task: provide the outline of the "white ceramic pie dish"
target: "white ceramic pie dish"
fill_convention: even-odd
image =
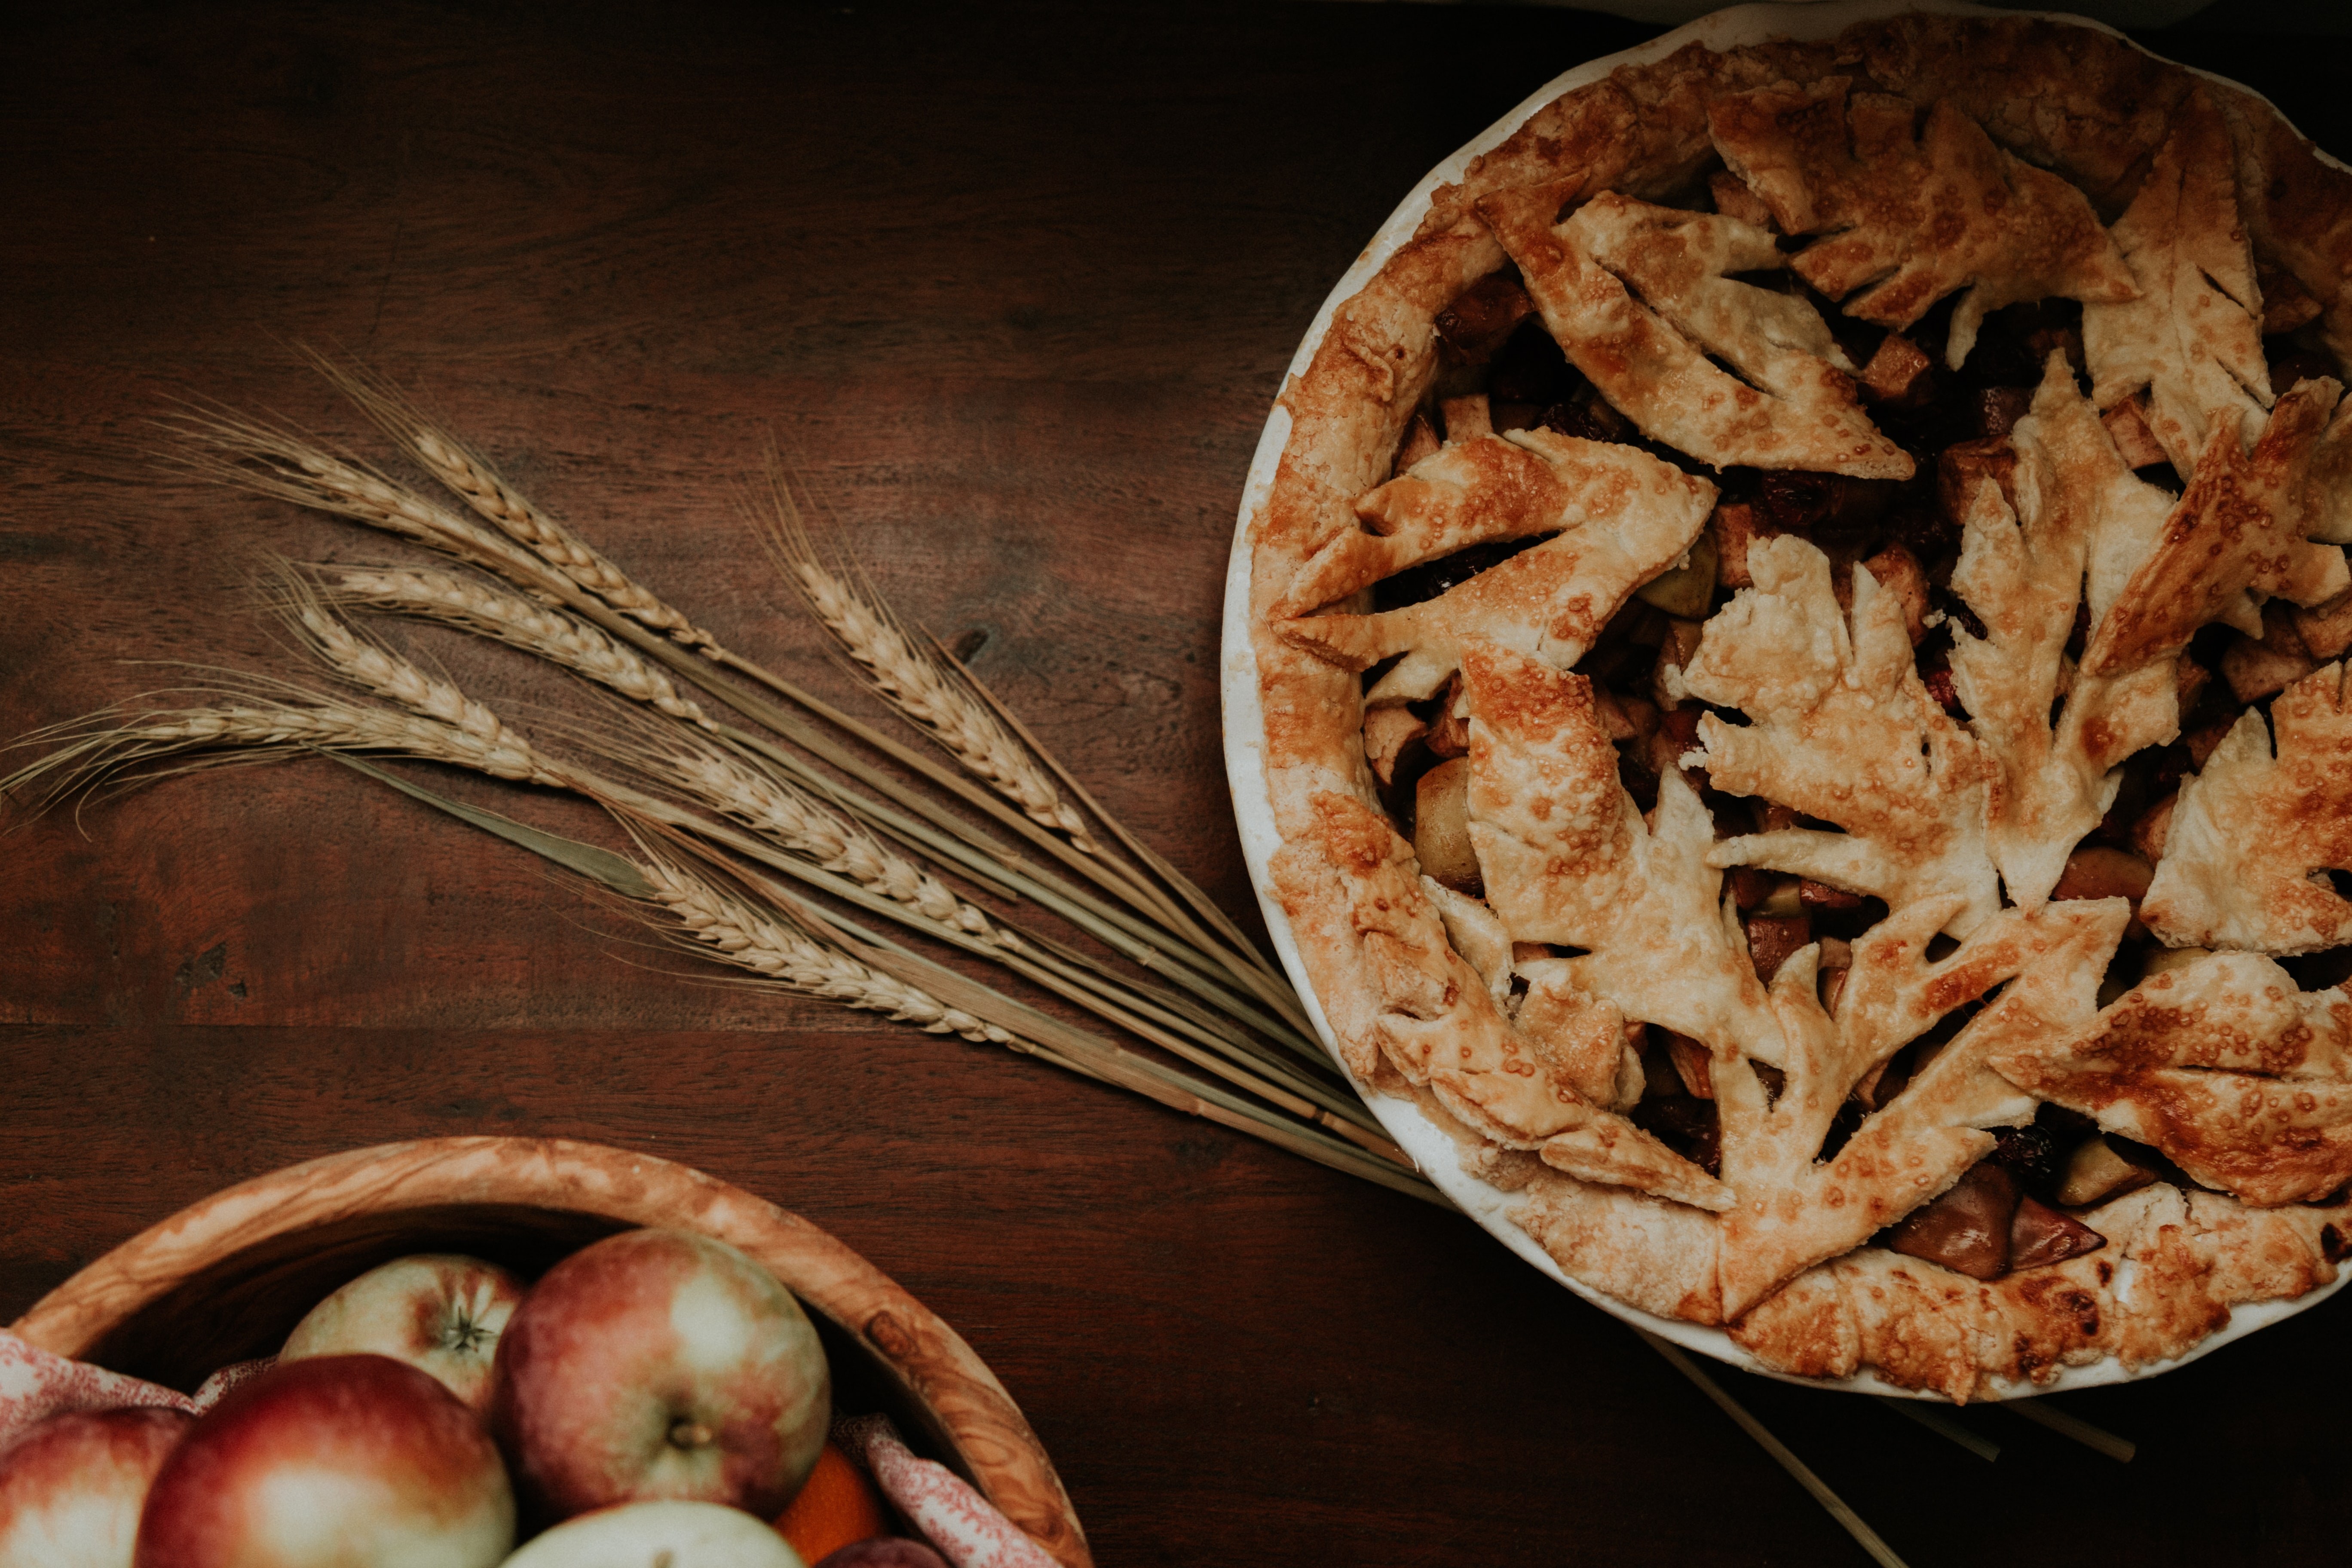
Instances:
[[[1286,373],[1285,383],[1306,368],[1321,344],[1338,307],[1357,293],[1412,235],[1428,211],[1433,191],[1462,177],[1472,160],[1507,140],[1530,116],[1563,93],[1601,79],[1622,65],[1654,62],[1695,41],[1721,50],[1782,37],[1810,40],[1832,37],[1851,26],[1913,11],[1958,16],[2027,16],[1946,0],[1829,0],[1814,4],[1757,4],[1721,10],[1633,49],[1580,65],[1554,79],[1429,173],[1392,213],[1321,305]],[[1221,684],[1226,763],[1244,858],[1273,941],[1327,1048],[1339,1060],[1336,1041],[1298,952],[1286,912],[1270,894],[1269,862],[1281,845],[1268,791],[1258,668],[1248,620],[1252,568],[1249,538],[1267,500],[1291,428],[1290,414],[1277,403],[1262,434],[1245,485],[1228,573],[1221,646]],[[1455,1141],[1407,1100],[1369,1095],[1366,1101],[1385,1128],[1448,1198],[1512,1251],[1575,1293],[1636,1328],[1737,1367],[1801,1384],[1904,1397],[1942,1399],[1942,1394],[1898,1387],[1866,1370],[1841,1380],[1793,1377],[1769,1369],[1719,1329],[1654,1316],[1571,1279],[1508,1215],[1519,1200],[1465,1173]],[[2085,1365],[2062,1367],[2048,1382],[1993,1384],[1991,1397],[2017,1398],[2145,1378],[2185,1363],[2332,1296],[2352,1275],[2349,1269],[2334,1282],[2294,1299],[2239,1305],[2226,1324],[2176,1359],[2128,1368],[2112,1356]],[[2079,17],[2046,13],[2048,18],[2113,34],[2114,30]]]

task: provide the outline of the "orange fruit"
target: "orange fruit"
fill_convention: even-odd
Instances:
[[[841,1546],[887,1533],[889,1528],[880,1496],[859,1468],[828,1440],[806,1482],[775,1521],[775,1527],[806,1563],[814,1563]]]

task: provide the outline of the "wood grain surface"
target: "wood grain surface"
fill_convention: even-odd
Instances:
[[[1563,11],[1414,5],[763,6],[476,4],[350,8],[99,5],[12,11],[0,43],[0,732],[13,735],[189,676],[135,659],[294,669],[246,593],[257,553],[376,560],[397,552],[356,531],[159,471],[152,421],[189,398],[268,409],[373,456],[383,450],[287,346],[342,347],[415,390],[528,491],[732,642],[844,700],[863,700],[792,612],[734,510],[771,433],[809,474],[828,538],[852,544],[897,606],[953,641],[1126,821],[1238,912],[1249,908],[1217,748],[1216,614],[1239,485],[1279,374],[1322,293],[1425,168],[1562,68],[1645,37],[1642,27]],[[1612,1321],[1567,1297],[1462,1220],[992,1049],[712,983],[528,859],[327,763],[183,776],[69,817],[11,823],[0,900],[0,1321],[130,1235],[219,1187],[300,1159],[396,1138],[490,1132],[589,1138],[693,1164],[832,1230],[951,1323],[1005,1384],[1045,1440],[1103,1564],[1861,1563],[1859,1550],[1734,1427]],[[2143,1445],[2121,1468],[1998,1411],[1966,1417],[2006,1449],[1991,1468],[1867,1402],[1734,1377],[1737,1391],[1918,1568],[2009,1560],[2197,1565],[2333,1560],[2349,1533],[2351,1307],[2338,1300],[2170,1376],[2063,1402]],[[2320,51],[2209,30],[2162,47],[2257,87],[2339,153],[2352,139]],[[399,635],[509,709],[577,700],[518,658],[425,632]],[[583,821],[563,801],[444,777],[436,785],[561,829]]]

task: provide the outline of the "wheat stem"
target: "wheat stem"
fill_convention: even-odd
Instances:
[[[1127,959],[1190,989],[1232,1016],[1283,1037],[1296,1033],[1226,986],[1224,967],[1120,909],[1096,899],[1023,858],[919,796],[901,793],[894,782],[814,734],[781,731],[832,764],[886,793],[946,831],[933,830],[871,800],[843,793],[844,805],[878,828],[1045,907],[1084,929]],[[720,734],[814,783],[822,780],[805,763],[751,732],[722,724]],[[1299,1036],[1291,1041],[1297,1052],[1322,1067],[1328,1062],[1313,1041]]]
[[[182,429],[196,446],[184,461],[217,479],[387,530],[496,573],[525,590],[562,605],[612,637],[650,658],[767,728],[1016,867],[1033,868],[946,810],[922,799],[904,795],[897,783],[775,706],[718,679],[706,666],[620,615],[529,552],[385,479],[287,433],[224,414],[189,419]],[[1073,867],[1108,885],[1106,863],[1087,858],[956,776],[772,673],[721,648],[711,648],[709,657],[766,686],[1010,826]]]
[[[1086,787],[992,691],[945,647],[937,650],[1007,726],[1137,859],[1160,878],[1229,944],[1231,953],[1219,955],[1248,965],[1260,979],[1252,987],[1271,1003],[1293,1010],[1298,1026],[1308,1035],[1313,1033],[1302,1012],[1296,1009],[1296,994],[1285,978],[1213,899],[1134,835],[1095,800]],[[1171,925],[1204,951],[1217,952],[1218,940],[1201,931],[1181,910],[1171,910]]]
[[[1132,997],[1082,982],[1034,959],[1007,960],[1007,967],[1137,1036],[1308,1122],[1336,1133],[1410,1170],[1411,1162],[1358,1105],[1350,1107],[1302,1091],[1307,1086],[1278,1082],[1251,1069],[1262,1067],[1256,1060],[1239,1065],[1222,1054],[1202,1049],[1164,1024],[1177,1023]]]
[[[844,932],[841,942],[852,954],[875,967],[920,984],[937,994],[1087,1066],[1102,1079],[1181,1110],[1213,1121],[1330,1167],[1444,1207],[1451,1206],[1426,1179],[1389,1155],[1376,1153],[1317,1128],[1303,1127],[1274,1112],[1067,1025],[918,955],[874,947]]]
[[[502,575],[530,594],[565,607],[611,638],[615,652],[631,647],[938,825],[940,843],[961,840],[981,854],[982,880],[1002,888],[1007,880],[1026,880],[1024,896],[1034,896],[1046,874],[848,752],[792,716],[715,677],[708,668],[586,590],[612,584],[602,576],[554,571],[550,563],[375,474],[265,427],[223,418],[200,431],[220,476],[415,538]],[[969,723],[984,728],[977,749],[992,753],[997,773],[1026,769],[1028,788],[1007,795],[1024,810],[1010,809],[954,774],[705,638],[702,649],[711,660],[764,685],[1007,825],[1140,912],[1165,921],[1171,912],[1164,898],[1127,868],[1100,858],[1080,819],[1061,802],[1047,776],[982,706],[929,667],[940,685],[930,695],[943,704],[940,690],[959,694]],[[1015,948],[999,943],[1013,934],[990,925],[992,939],[977,934],[962,903],[909,865],[908,875],[848,853],[848,846],[816,845],[807,865],[755,838],[572,765],[541,761],[539,776],[721,846],[865,908],[892,916],[968,950],[1011,963]],[[1224,989],[1230,956],[1195,951],[1168,931],[1056,881],[1064,896],[1047,900],[1098,935],[1111,932],[1114,948],[1201,995],[1226,1014],[1283,1038],[1286,1046],[1324,1066],[1310,1042],[1290,1041],[1291,1028]],[[496,719],[450,688],[398,661],[324,615],[314,601],[293,614],[305,637],[348,679],[436,717],[488,733]],[[1079,973],[1062,961],[1025,947],[1037,978],[1109,1017],[1145,1024],[1146,1038],[1163,1036],[1157,1020],[1222,1050],[1230,1036],[1172,1016],[1119,983],[1104,984]],[[403,443],[494,522],[523,529],[525,543],[546,544],[548,536],[532,532],[527,508],[482,465],[460,473],[466,454],[415,419]],[[780,822],[774,801],[738,800],[743,780],[706,775],[687,791],[740,822],[787,832],[777,836],[803,855],[811,852],[806,822]],[[537,606],[506,606],[508,627],[490,625],[451,602],[445,584],[425,598],[440,598],[438,617],[511,640]],[[1287,1102],[1291,1091],[1226,1068],[1223,1075],[1249,1091]],[[887,810],[814,778],[811,781],[869,820]],[[1064,1043],[1058,1059],[1100,1077],[1103,1066]],[[885,652],[913,658],[913,641],[891,624],[895,642]],[[1040,822],[1024,809],[1043,799],[1053,806]],[[867,834],[866,848],[887,855]],[[751,816],[727,808],[751,805]],[[559,551],[553,565],[568,564]]]
[[[967,1009],[1016,1031],[1034,1046],[1044,1034],[1067,1062],[1090,1075],[1131,1088],[1139,1073],[1176,1096],[1155,1092],[1153,1097],[1294,1148],[1293,1138],[1309,1141],[1300,1151],[1327,1163],[1334,1133],[1348,1145],[1350,1162],[1370,1153],[1405,1179],[1407,1190],[1427,1194],[1405,1154],[1368,1122],[1352,1126],[1247,1070],[1185,1048],[1150,1027],[1139,1027],[1124,1008],[1075,990],[1021,955],[987,947],[953,931],[931,933],[1013,969],[1210,1070],[1242,1090],[1313,1123],[1311,1129],[1294,1128],[1266,1110],[1130,1053],[1093,1034],[1068,1026],[906,952],[795,898],[771,881],[730,868],[805,929],[828,928],[839,940],[862,947],[864,959],[894,973],[898,965],[917,965],[964,997]],[[744,846],[683,814],[665,810],[661,803],[621,792],[600,798],[641,846],[664,833],[695,855],[716,860],[713,842],[745,853]],[[822,878],[752,852],[752,858],[823,887]]]
[[[1029,962],[1045,967],[1087,994],[1142,1016],[1282,1084],[1370,1130],[1378,1124],[1358,1098],[1328,1071],[1320,1076],[1286,1052],[1250,1037],[1225,1018],[1179,994],[1116,974],[1104,966],[1048,939],[1034,938],[1025,955]],[[1091,1007],[1093,1001],[1076,997]]]
[[[489,569],[528,591],[559,603],[802,747],[895,798],[1034,879],[1043,873],[929,802],[904,795],[893,781],[774,707],[717,679],[681,651],[618,615],[529,552],[374,473],[280,430],[227,415],[191,417],[182,428],[196,444],[188,464],[216,479],[383,528]],[[710,657],[767,686],[1004,822],[1118,897],[1135,897],[1128,877],[1111,878],[1109,863],[1086,855],[945,771],[760,667],[719,648]],[[1139,927],[1109,907],[1066,889],[1098,916],[1134,928],[1141,941],[1193,962],[1188,943],[1168,944],[1165,933]],[[1224,971],[1231,962],[1209,959],[1206,967]]]
[[[642,757],[665,781],[871,892],[916,910],[930,921],[1005,948],[1019,950],[1019,939],[995,926],[981,910],[959,899],[940,882],[805,795],[716,749],[681,735],[653,742]],[[361,637],[310,596],[306,583],[289,575],[287,614],[320,657],[346,679],[418,713],[488,740],[507,733],[496,714],[458,689]],[[586,793],[610,795],[618,787],[593,773],[566,764],[550,763],[566,782]]]
[[[963,934],[1011,951],[1020,943],[933,879],[856,834],[835,836],[820,819],[826,813],[720,754],[677,739],[662,756],[671,778],[715,807],[781,839],[789,848],[816,862],[817,885],[890,914],[904,907],[935,934]],[[483,742],[529,749],[492,711],[455,687],[361,637],[319,605],[299,579],[287,579],[289,617],[312,649],[344,679]],[[707,837],[799,876],[811,873],[760,843],[581,767],[532,754],[541,778],[606,803],[617,803],[677,828]]]

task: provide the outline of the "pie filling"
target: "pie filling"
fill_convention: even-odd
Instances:
[[[2198,1246],[2235,1247],[2231,1300],[2294,1293],[2334,1275],[2352,1150],[2352,715],[2343,683],[2352,629],[2352,432],[2316,271],[2252,238],[2229,118],[2214,91],[2140,68],[2169,95],[2098,197],[1996,142],[1963,100],[1887,91],[1853,43],[1785,76],[1694,49],[1622,89],[1676,105],[1686,132],[1667,173],[1568,163],[1574,95],[1481,163],[1418,243],[1486,259],[1423,307],[1430,335],[1375,361],[1370,307],[1334,326],[1353,359],[1294,388],[1295,451],[1314,452],[1316,378],[1380,363],[1394,451],[1349,492],[1354,524],[1301,523],[1295,555],[1260,584],[1262,653],[1348,674],[1361,701],[1347,788],[1276,782],[1301,860],[1276,874],[1292,915],[1336,921],[1361,1005],[1328,1005],[1360,1079],[1422,1100],[1465,1140],[1468,1169],[1532,1197],[1519,1221],[1575,1273],[1650,1309],[1720,1323],[1797,1371],[1884,1370],[1965,1397],[1979,1373],[2042,1376],[2060,1360],[2158,1358],[2210,1331],[2220,1286],[2159,1281]],[[2036,1347],[1920,1370],[1868,1342],[1891,1313],[2033,1317]],[[2116,1325],[2169,1290],[2189,1305],[2139,1340]],[[2047,42],[2048,25],[1929,23],[1919,27]]]

